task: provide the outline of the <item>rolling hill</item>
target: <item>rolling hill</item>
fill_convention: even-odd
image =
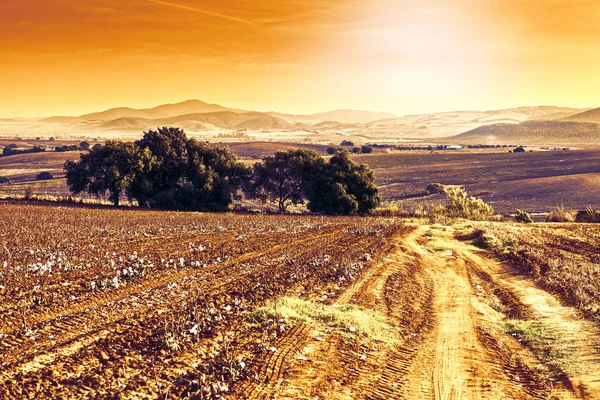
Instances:
[[[198,100],[190,100],[179,103],[161,105],[156,107],[145,109],[137,109],[126,107],[115,108],[104,111],[87,114],[76,117],[51,117],[44,120],[48,122],[75,122],[98,121],[109,121],[124,118],[130,118],[153,119],[166,118],[189,114],[193,114],[208,113],[222,111],[243,112],[243,110],[236,110],[215,104],[211,104]]]
[[[451,138],[453,142],[468,144],[476,143],[479,144],[523,144],[527,145],[546,144],[559,144],[563,145],[582,144],[600,144],[600,124],[595,123],[555,120],[553,121],[529,121],[518,124],[506,124],[506,123],[487,125],[474,129]]]
[[[283,120],[264,113],[254,112],[245,112],[241,113],[230,111],[216,111],[218,112],[196,113],[181,115],[165,118],[154,119],[125,117],[107,121],[99,125],[100,128],[115,130],[136,130],[140,131],[161,126],[177,126],[190,131],[196,131],[213,128],[258,130],[265,129],[300,129],[296,124],[289,123]]]
[[[333,121],[344,124],[364,124],[375,121],[397,117],[396,115],[386,112],[376,112],[357,110],[347,110],[337,110],[326,112],[306,115],[284,114],[273,112],[269,112],[268,114],[288,121],[302,123],[310,124],[312,125],[327,121]]]
[[[564,120],[580,122],[585,122],[600,123],[600,107],[595,109],[589,110],[584,112],[569,116]]]

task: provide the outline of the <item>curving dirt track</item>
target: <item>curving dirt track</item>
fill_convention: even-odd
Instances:
[[[360,279],[330,302],[361,305],[385,313],[397,328],[397,344],[388,345],[352,340],[320,328],[303,326],[280,338],[282,352],[266,360],[265,369],[278,377],[259,387],[242,385],[232,398],[341,399],[545,399],[600,398],[600,348],[597,344],[600,331],[595,323],[584,320],[577,310],[562,305],[553,295],[537,287],[529,278],[519,275],[483,251],[456,239],[454,228],[421,226],[395,240],[386,255],[361,275]],[[528,324],[542,324],[544,335],[553,340],[542,351],[506,329],[507,321],[518,321]],[[570,358],[553,359],[547,355],[564,349]]]

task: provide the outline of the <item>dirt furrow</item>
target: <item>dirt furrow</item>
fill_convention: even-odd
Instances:
[[[49,359],[53,359],[52,353],[56,351],[61,352],[60,347],[74,341],[86,341],[87,335],[93,335],[98,328],[109,329],[112,324],[126,324],[133,319],[142,320],[150,316],[149,311],[157,311],[160,307],[167,308],[171,300],[176,302],[180,298],[181,290],[176,292],[162,290],[169,285],[175,284],[193,287],[197,290],[205,289],[216,290],[234,279],[239,279],[240,275],[230,274],[218,278],[209,276],[212,272],[220,274],[226,269],[223,264],[206,269],[198,270],[185,270],[177,271],[165,277],[144,281],[141,285],[137,285],[115,294],[101,293],[101,299],[94,299],[98,303],[93,305],[87,304],[76,308],[75,314],[63,314],[45,323],[40,323],[31,327],[43,334],[35,343],[26,337],[12,336],[5,337],[3,343],[7,350],[4,355],[4,367],[2,372],[5,376],[10,369],[10,362],[7,358],[12,354],[19,354],[19,359],[14,362],[20,365],[26,359],[29,352],[21,348],[29,342],[35,344],[35,357],[39,358],[46,345],[50,350]],[[231,265],[254,258],[268,256],[291,247],[295,247],[325,240],[329,237],[337,235],[337,231],[332,233],[305,238],[292,243],[276,246],[263,253],[255,253],[247,254],[235,259],[229,260],[226,264]],[[242,273],[242,276],[252,274],[252,270]],[[194,277],[207,276],[200,281]],[[32,365],[37,365],[32,356]],[[158,297],[156,292],[162,292]],[[29,344],[28,349],[33,350]],[[138,305],[132,308],[132,304]]]

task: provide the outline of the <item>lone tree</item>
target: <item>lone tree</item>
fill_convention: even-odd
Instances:
[[[51,173],[47,171],[45,171],[38,173],[36,176],[36,180],[51,180],[54,178],[52,174],[53,173]]]
[[[81,141],[83,142],[80,142],[79,147],[81,150],[89,150],[90,146],[89,142],[85,141]]]
[[[318,153],[312,150],[302,149],[292,149],[285,151],[279,151],[273,156],[265,158],[262,162],[255,164],[253,171],[253,176],[248,193],[252,197],[276,203],[281,213],[286,213],[290,205],[304,204],[309,181],[312,174],[319,170],[324,161]]]
[[[121,195],[125,194],[128,187],[138,173],[143,170],[144,160],[142,152],[132,143],[108,141],[103,147],[96,148],[85,154],[81,154],[79,161],[66,161],[65,167],[67,182],[70,190],[75,193],[87,192],[99,196],[109,192],[109,198],[114,205],[118,207]]]
[[[365,154],[369,154],[373,152],[373,148],[370,146],[366,145],[362,145],[361,148],[361,153]]]

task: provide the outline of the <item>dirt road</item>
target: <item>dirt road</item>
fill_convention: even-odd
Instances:
[[[547,399],[600,398],[600,356],[597,325],[583,319],[576,310],[562,305],[554,296],[538,288],[526,277],[516,274],[489,254],[455,238],[455,228],[422,226],[397,239],[394,248],[386,257],[363,274],[358,281],[335,299],[338,304],[355,304],[374,309],[387,315],[397,329],[397,343],[393,346],[353,341],[331,332],[305,326],[294,330],[280,339],[281,348],[266,362],[265,375],[260,384],[242,388],[235,398],[344,399],[362,398],[371,399]]]

